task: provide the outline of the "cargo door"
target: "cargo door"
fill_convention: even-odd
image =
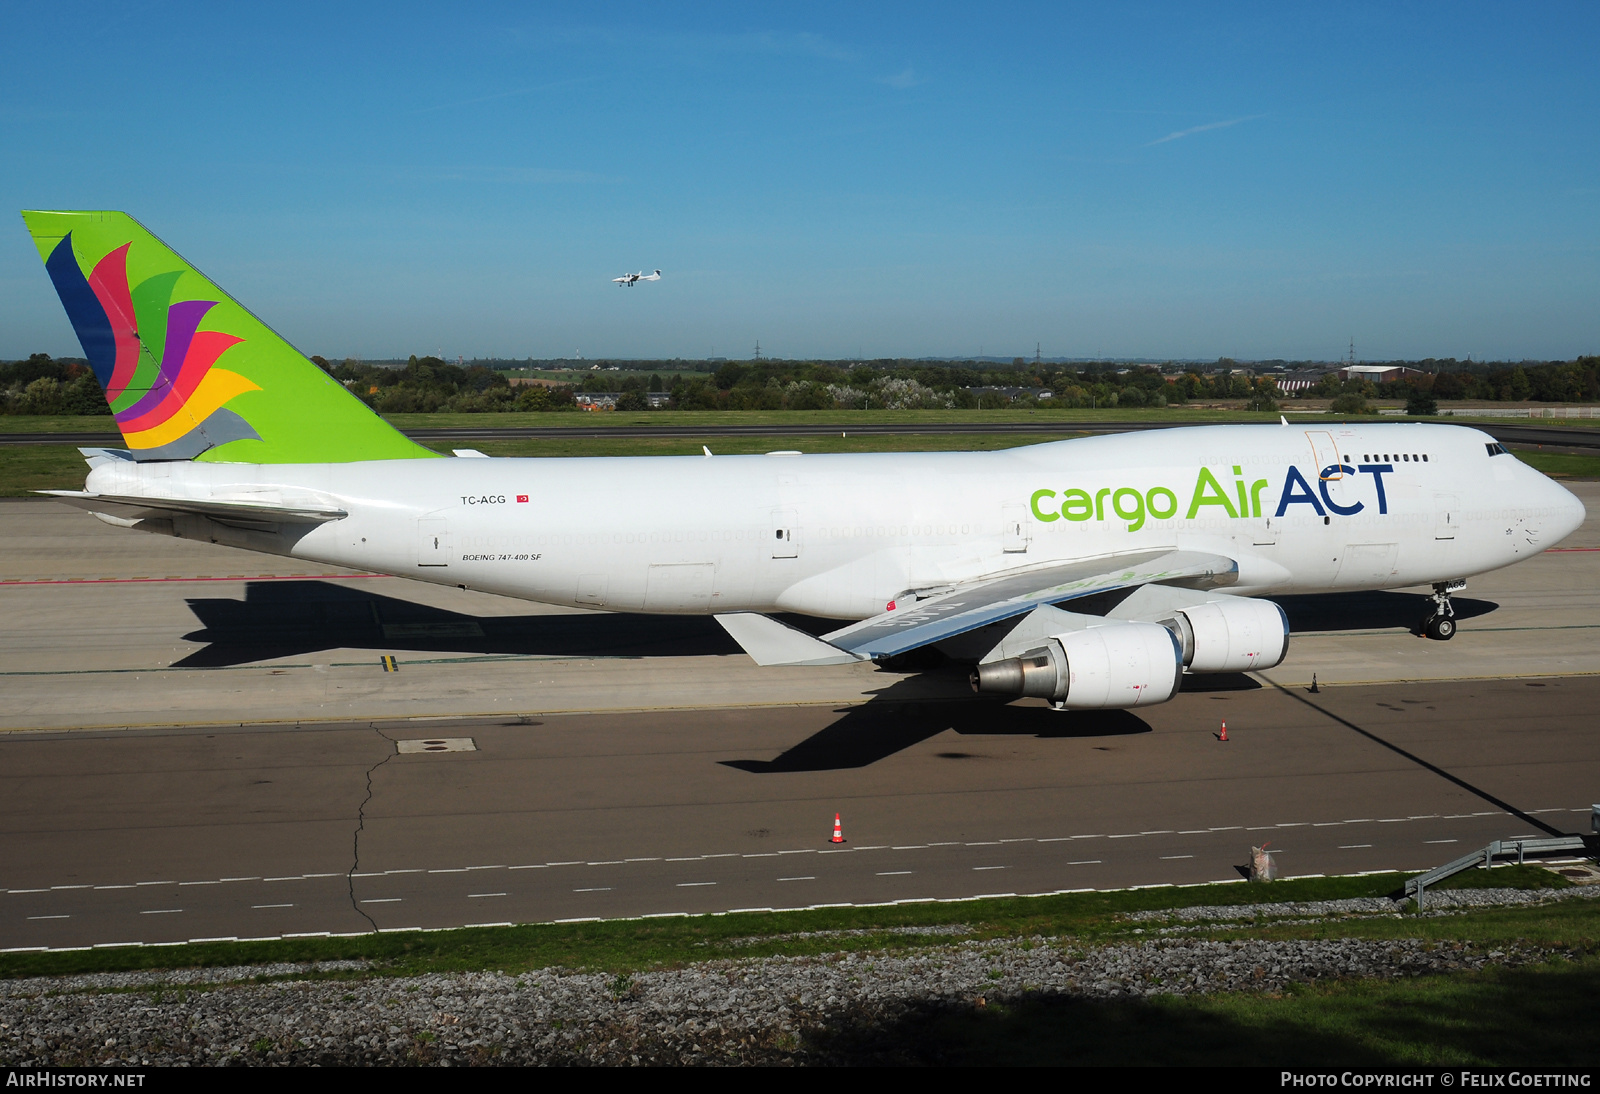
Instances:
[[[1003,509],[1003,553],[1026,553],[1031,539],[1031,529],[1025,509],[1021,503],[1007,503]]]
[[[607,604],[608,574],[580,574],[577,580],[574,603],[578,605],[597,608],[603,607]]]
[[[649,612],[704,613],[710,611],[715,571],[713,563],[651,565],[648,570],[645,609]]]
[[[1435,540],[1455,540],[1459,526],[1459,501],[1457,495],[1435,494],[1436,522],[1434,536]]]
[[[1394,543],[1347,544],[1342,553],[1332,584],[1335,588],[1378,588],[1388,583],[1394,575],[1399,543]]]
[[[773,534],[771,539],[772,549],[771,557],[775,559],[797,558],[799,551],[799,538],[795,511],[790,509],[773,510],[771,524]]]
[[[417,555],[417,566],[422,567],[445,567],[449,565],[452,553],[450,532],[447,519],[439,518],[427,518],[418,520]]]

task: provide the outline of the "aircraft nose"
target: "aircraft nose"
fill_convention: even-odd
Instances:
[[[1587,519],[1586,508],[1581,500],[1560,484],[1550,480],[1546,480],[1549,484],[1553,514],[1551,521],[1552,544],[1566,538],[1581,527]]]

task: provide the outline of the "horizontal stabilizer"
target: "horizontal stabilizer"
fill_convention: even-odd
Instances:
[[[762,614],[750,612],[716,614],[716,619],[753,660],[760,666],[816,666],[845,664],[867,659],[860,655],[841,650],[806,633]]]
[[[52,490],[38,492],[85,510],[126,518],[137,519],[185,513],[202,516],[229,523],[257,526],[265,524],[318,524],[345,518],[348,514],[346,510],[250,502],[126,496]]]

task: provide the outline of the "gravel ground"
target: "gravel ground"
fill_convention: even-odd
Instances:
[[[1281,990],[1291,983],[1350,977],[1401,977],[1544,960],[1560,954],[1521,945],[1486,951],[1469,945],[1353,940],[1286,942],[1169,939],[1083,950],[1061,939],[950,942],[905,954],[844,954],[715,961],[671,971],[612,976],[549,969],[517,976],[494,973],[438,974],[412,978],[238,982],[256,976],[295,976],[328,966],[276,966],[165,974],[133,973],[10,981],[0,997],[0,1063],[9,1065],[172,1064],[656,1064],[893,1062],[900,1043],[930,1014],[1045,993],[1089,999],[1137,998],[1149,995]]]

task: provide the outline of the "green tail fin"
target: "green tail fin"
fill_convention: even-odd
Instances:
[[[434,457],[435,453],[409,440],[126,213],[23,211],[24,219],[132,454],[139,460],[189,459],[246,463],[322,463]]]

